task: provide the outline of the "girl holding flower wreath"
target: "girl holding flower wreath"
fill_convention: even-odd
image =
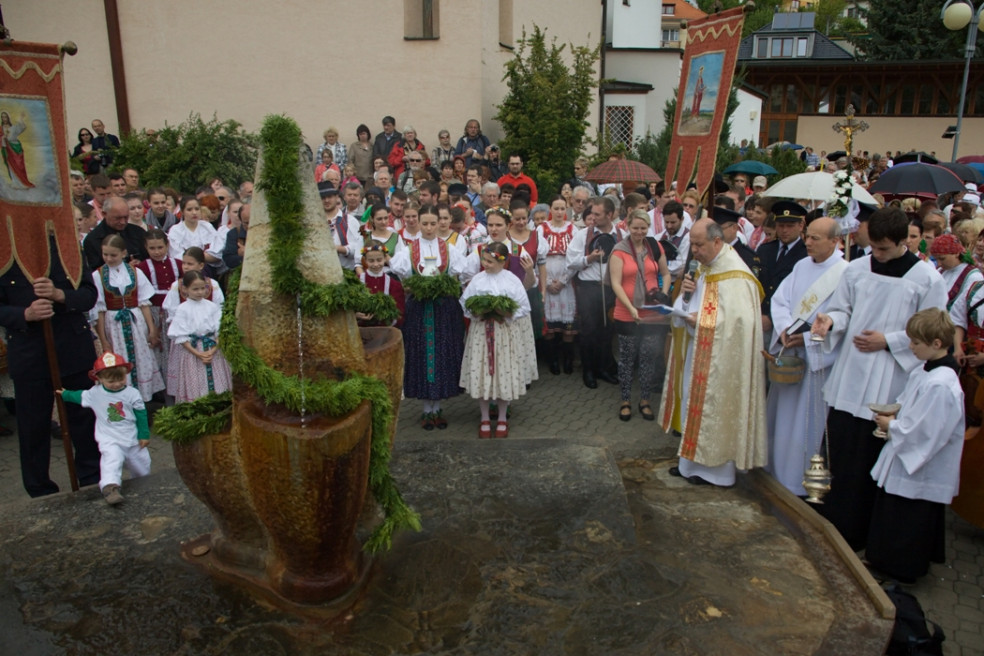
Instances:
[[[527,365],[536,361],[533,331],[530,315],[530,302],[524,286],[517,277],[505,269],[510,256],[509,247],[498,241],[482,247],[481,253],[483,270],[473,277],[461,299],[461,305],[470,321],[461,370],[460,385],[474,398],[478,400],[481,413],[479,438],[492,438],[490,403],[494,401],[498,408],[498,418],[494,436],[500,438],[508,437],[508,407],[510,402],[525,394],[527,385],[537,378],[536,368]]]
[[[393,297],[400,315],[399,317],[388,325],[402,327],[405,304],[405,298],[402,284],[396,276],[386,271],[389,254],[389,250],[386,244],[376,240],[369,240],[362,250],[362,266],[363,272],[359,276],[361,281],[372,294],[383,294]],[[356,312],[356,317],[360,326],[371,326],[386,325],[374,320],[373,315]]]
[[[403,332],[405,348],[404,394],[406,398],[419,398],[424,403],[420,426],[426,430],[443,429],[449,424],[442,414],[441,401],[461,394],[459,382],[464,341],[464,320],[459,302],[460,285],[456,279],[464,263],[461,254],[438,237],[438,213],[435,205],[425,205],[419,209],[420,237],[408,243],[406,249],[396,253],[390,261],[391,270],[401,278],[406,294]]]

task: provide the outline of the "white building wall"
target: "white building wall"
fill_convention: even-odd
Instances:
[[[612,19],[609,34],[609,40],[614,48],[660,48],[662,39],[661,22],[662,0],[632,0],[629,4],[625,4],[619,0],[609,0],[608,6]]]
[[[660,52],[635,52],[615,51],[609,52],[606,64],[606,77],[623,81],[645,83],[653,86],[653,90],[644,96],[645,106],[646,125],[641,128],[640,136],[644,136],[647,129],[654,135],[659,133],[664,126],[663,111],[666,101],[676,96],[682,63],[681,52],[676,50],[668,50]],[[607,99],[610,94],[606,94],[606,105],[614,104]]]
[[[739,104],[732,116],[731,121],[730,142],[735,145],[739,145],[744,138],[752,145],[759,146],[758,142],[761,122],[762,100],[758,97],[739,88],[737,92]]]

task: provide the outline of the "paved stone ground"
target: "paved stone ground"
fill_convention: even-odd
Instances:
[[[654,422],[643,421],[635,409],[633,419],[625,424],[617,419],[618,391],[616,386],[600,382],[597,391],[582,386],[579,374],[553,376],[542,366],[539,381],[535,382],[527,395],[511,406],[510,436],[527,438],[554,437],[585,443],[603,444],[611,450],[616,460],[638,457],[652,458],[673,457],[678,441],[663,434]],[[947,564],[933,565],[930,574],[911,589],[923,605],[928,617],[941,625],[947,637],[944,647],[945,656],[972,656],[984,653],[984,531],[947,512]],[[477,439],[478,404],[464,395],[445,403],[444,413],[450,424],[448,430],[432,432],[436,439]],[[15,436],[0,437],[0,513],[5,502],[27,498],[20,481],[17,440]],[[408,400],[402,404],[397,435],[426,439],[427,435],[418,425],[421,407],[418,401]],[[52,477],[64,490],[70,490],[61,442],[52,442]],[[154,440],[151,447],[154,470],[173,468],[171,448],[161,440]],[[13,429],[14,421],[0,405],[0,424]],[[658,398],[652,404],[658,408]]]

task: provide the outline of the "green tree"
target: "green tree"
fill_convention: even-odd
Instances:
[[[867,24],[867,34],[852,36],[851,41],[865,59],[876,61],[895,61],[963,59],[967,33],[966,29],[954,32],[949,31],[941,22],[940,12],[943,2],[928,2],[924,0],[871,0],[869,9],[863,13]],[[973,57],[980,58],[984,55],[984,40],[978,39],[978,47]]]
[[[558,46],[555,39],[548,44],[545,31],[534,25],[532,33],[528,38],[525,30],[513,57],[507,64],[504,76],[508,89],[495,117],[502,127],[505,135],[500,144],[504,151],[522,153],[525,159],[524,171],[535,180],[539,189],[550,191],[557,189],[562,179],[567,178],[581,150],[589,123],[587,119],[594,89],[597,85],[594,69],[600,49],[570,45],[569,63],[564,57],[565,45]]]
[[[237,186],[242,182],[253,178],[257,156],[257,135],[242,130],[239,123],[231,119],[221,122],[214,116],[207,123],[197,114],[192,114],[187,121],[177,126],[166,125],[160,130],[149,132],[145,130],[124,135],[114,157],[114,166],[120,170],[131,167],[139,171],[143,182],[147,187],[163,185],[185,192],[191,192],[216,176],[231,186]]]

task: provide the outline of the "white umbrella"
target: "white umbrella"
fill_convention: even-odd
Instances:
[[[827,201],[834,195],[835,182],[833,174],[819,171],[815,172],[807,172],[790,176],[781,180],[765,191],[764,196],[798,199],[806,199]],[[852,188],[852,197],[858,202],[868,204],[877,205],[877,202],[871,194],[860,185],[854,184]]]

